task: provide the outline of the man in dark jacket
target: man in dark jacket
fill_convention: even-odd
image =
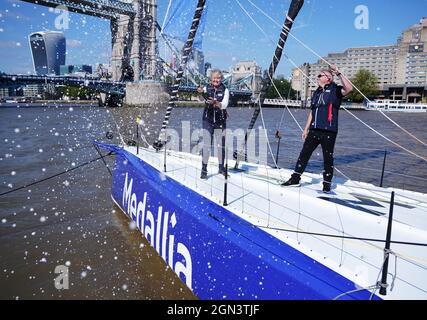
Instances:
[[[343,77],[335,65],[328,70],[322,70],[318,76],[318,88],[314,93],[311,100],[311,111],[308,117],[302,136],[304,144],[293,173],[290,179],[282,184],[282,186],[300,186],[300,177],[304,171],[312,154],[319,144],[322,148],[324,165],[323,180],[323,191],[328,193],[331,189],[331,184],[333,176],[333,155],[336,138],[338,130],[338,114],[342,98],[352,91],[353,87],[346,77]],[[339,87],[333,80],[334,75],[339,77],[343,85]]]
[[[203,139],[201,179],[207,179],[207,166],[211,150],[211,146],[214,135],[218,145],[218,150],[219,174],[225,174],[224,162],[225,156],[225,134],[227,113],[226,109],[228,105],[229,97],[229,91],[221,81],[222,79],[222,72],[218,70],[213,70],[211,73],[211,84],[210,84],[203,88],[198,88],[198,93],[204,93],[206,105],[204,109],[202,122],[203,124]]]

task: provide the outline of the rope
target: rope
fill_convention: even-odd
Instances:
[[[168,107],[162,125],[162,127],[157,140],[153,145],[156,150],[160,150],[166,143],[165,140],[163,144],[161,141],[164,134],[169,123],[170,114],[175,106],[175,102],[177,98],[179,88],[188,59],[190,55],[193,44],[204,8],[206,0],[198,0],[197,6],[195,11],[190,30],[188,35],[187,40],[184,46],[183,51],[181,62],[178,70],[176,80],[174,85],[173,85]]]
[[[393,120],[388,116],[381,110],[377,109],[384,117],[392,123],[411,137],[417,141],[427,147],[427,143],[424,142],[408,131]],[[305,48],[315,55],[317,57],[327,64],[328,66],[332,66],[332,64],[322,57],[315,51],[310,47],[291,33],[288,29],[288,34],[298,42]],[[259,11],[270,20],[275,24],[280,27],[280,25],[272,18],[260,8],[256,5],[250,0],[246,0],[250,3]],[[369,98],[355,85],[354,84],[343,72],[342,74],[353,86],[368,102],[371,102]]]
[[[93,144],[93,145],[95,149],[99,155],[101,157],[102,161],[103,162],[111,177],[112,177],[112,173],[105,160],[103,156],[102,158],[102,153],[100,152],[99,147],[95,144]]]
[[[267,131],[263,115],[261,101],[262,100],[258,99],[259,106],[262,123],[266,137],[267,141],[267,145],[274,164],[277,169],[278,165],[275,157],[272,151],[272,150],[268,135],[266,131]],[[268,171],[267,165],[265,165],[265,167]],[[279,173],[280,175],[280,170]]]
[[[416,157],[425,161],[427,161],[427,158],[423,157],[393,141],[378,131],[374,129],[366,123],[344,107],[342,105],[342,108],[355,118],[364,125],[377,134],[389,142],[393,144],[399,148]],[[297,67],[302,74],[311,82],[314,83],[314,81],[310,79],[306,73],[298,67]],[[302,130],[301,126],[299,124],[288,108],[289,113],[291,114],[295,122],[301,130]],[[279,94],[281,93],[277,90],[277,86],[275,88],[282,100],[284,98]],[[288,59],[295,67],[296,65],[292,60]],[[285,57],[287,58],[286,54]]]
[[[300,125],[292,113],[287,105],[285,103],[285,106],[291,116],[301,131],[303,131],[302,127]],[[281,99],[284,100],[279,91],[277,88],[277,87],[274,83],[274,81],[270,78],[273,85],[273,86]],[[285,56],[286,58],[286,55]]]
[[[265,32],[256,22],[244,8],[240,3],[238,0],[236,0],[241,8],[251,20],[266,37],[272,42],[272,41]],[[301,72],[309,81],[313,82],[293,61],[284,54],[284,55],[294,66],[298,68]],[[386,137],[380,134],[382,136],[388,140],[389,141],[402,148],[406,151],[419,157],[424,158],[420,156],[407,149],[392,141]],[[275,85],[270,73],[268,73],[270,80],[279,96],[283,101],[283,98]],[[294,120],[296,124],[297,124],[301,131],[303,131],[302,127],[300,126],[298,122],[292,114],[287,106],[286,107]],[[272,155],[274,163],[275,163],[276,167],[278,167],[275,159],[271,151],[271,147],[268,138],[267,139],[270,151]],[[336,167],[334,166],[335,170],[336,170],[349,180],[352,180]],[[257,110],[260,110],[257,112],[262,114],[262,108],[261,103],[259,107]],[[263,121],[264,127],[265,127],[264,121]],[[337,206],[336,203],[335,206]],[[288,32],[289,34],[289,29]]]
[[[366,241],[371,241],[384,242],[384,240],[358,238],[356,237],[345,237],[337,235],[333,235],[323,234],[317,233],[317,234],[318,235],[322,236],[322,235],[334,237],[339,238],[344,238],[358,240],[363,241],[370,245],[376,247],[374,248],[380,249],[380,248],[371,243]],[[416,245],[427,246],[427,244],[420,244],[408,242],[392,241],[392,243],[397,243],[411,245]],[[398,256],[403,259],[409,263],[413,264],[418,267],[425,269],[427,269],[423,266],[415,263],[412,261],[405,258],[400,255]],[[287,230],[290,232],[298,232],[302,234],[309,234],[311,233],[307,232],[296,230]],[[182,156],[175,154],[170,154],[172,155],[179,158],[187,159],[187,157]],[[149,153],[151,153],[155,154],[155,150],[145,150]],[[189,165],[195,168],[195,167],[190,164],[188,164],[183,163],[185,168]],[[258,225],[258,227],[264,228],[267,226],[263,225]],[[279,204],[273,201],[272,202],[277,205],[282,206],[283,206],[283,204]],[[218,191],[222,191],[222,189],[214,187]],[[324,242],[321,237],[317,240]],[[322,223],[320,222],[315,219],[312,221],[317,221],[315,222]],[[273,218],[281,220],[280,218],[276,217]],[[286,229],[276,229],[279,230],[285,230],[286,232]],[[250,204],[247,204],[251,207],[254,207]],[[312,219],[311,217],[306,216],[307,218]],[[312,233],[310,234],[316,235],[316,234],[316,233]],[[352,253],[346,252],[347,254],[351,254]],[[195,175],[196,180],[197,179],[197,175]],[[353,256],[357,259],[359,257]],[[260,194],[259,197],[263,198]],[[242,173],[240,177],[243,177]],[[219,201],[217,198],[215,201]],[[244,200],[242,198],[242,204]],[[372,265],[370,266],[374,267],[376,266]],[[231,183],[236,186],[238,185]],[[243,209],[243,204],[242,206],[242,211]],[[396,272],[395,274],[394,278],[395,276],[396,278]],[[211,188],[212,188],[212,184],[211,184]],[[212,192],[211,190],[211,194],[212,196]],[[292,209],[289,210],[293,211]],[[338,249],[339,251],[339,248],[335,248]],[[262,208],[261,211],[263,211]],[[213,178],[211,181],[212,182]]]
[[[344,296],[349,295],[353,293],[354,293],[358,292],[367,290],[366,291],[374,289],[379,287],[379,285],[377,284],[371,286],[358,289],[348,291],[343,293],[339,295],[334,298],[333,299],[333,300],[337,300]],[[369,300],[373,299],[372,298],[372,295],[371,295]]]
[[[280,228],[268,227],[268,229],[289,232],[311,235],[329,237],[352,240],[356,240],[374,242],[380,242],[384,243],[386,240],[378,239],[368,238],[349,236],[345,236],[330,234],[320,233],[308,232],[297,230],[288,229]],[[270,201],[275,205],[279,206],[283,208],[291,211],[315,222],[322,224],[322,222],[311,217],[301,213],[300,210],[297,211],[285,206],[281,203],[276,202],[274,201]],[[427,247],[427,243],[422,243],[399,241],[391,240],[391,243],[398,244],[406,245],[423,246]],[[173,156],[173,157],[187,160],[189,159],[185,155],[175,154],[169,154],[169,156]],[[234,183],[230,180],[228,183],[233,186],[240,187]],[[149,149],[144,149],[145,151],[154,153],[154,151]],[[270,200],[260,195],[256,195],[265,200]],[[197,169],[196,167],[190,164],[186,163],[186,167],[188,165],[192,167]],[[343,232],[344,230],[334,229],[339,232]],[[266,226],[256,225],[259,227],[264,227]],[[262,211],[266,214],[269,212]],[[326,226],[330,227],[330,226],[323,224]],[[221,188],[217,190],[222,190]]]
[[[168,6],[166,11],[164,19],[162,25],[161,29],[161,33],[163,34],[163,30],[165,26],[167,17],[168,17],[169,11],[171,7],[172,0],[169,0]]]
[[[24,185],[14,189],[1,193],[0,192],[0,197],[29,187],[46,181],[62,175],[70,172],[88,165],[99,160],[103,159],[108,156],[109,156],[113,153],[111,152],[110,152],[106,155],[104,155],[86,162],[79,165],[75,167],[67,169],[64,171],[53,175],[43,179],[27,184]]]
[[[381,239],[367,238],[359,237],[347,236],[328,234],[323,233],[307,232],[298,230],[286,229],[282,228],[268,227],[268,229],[287,232],[300,234],[304,234],[308,235],[326,237],[335,238],[349,240],[357,240],[361,241],[378,242],[385,243],[386,241]],[[396,244],[415,246],[427,247],[427,243],[408,242],[391,240],[391,243]],[[263,226],[259,226],[257,227],[261,227]],[[303,215],[306,217],[308,216]]]
[[[268,70],[268,73],[270,80],[273,78],[276,69],[280,61],[287,38],[288,32],[292,27],[295,19],[303,5],[303,1],[292,0],[290,5],[289,10],[282,28],[271,63]],[[242,150],[246,146],[248,133],[251,131],[255,123],[260,112],[260,108],[256,108],[251,119],[247,132],[245,136],[244,144]],[[236,0],[237,3],[242,10],[249,18],[258,28],[264,34],[267,39],[269,39],[268,35],[265,32],[256,22],[252,17],[246,10],[242,5],[239,0]],[[264,79],[263,87],[262,87],[260,96],[261,104],[262,105],[264,98],[265,93],[269,85],[272,81],[267,81],[269,79]],[[238,165],[238,161],[237,160],[235,167],[236,169]]]
[[[342,105],[342,108],[355,118],[364,125],[377,134],[389,142],[401,149],[412,155],[425,161],[427,161],[427,158],[423,157],[412,151],[408,149],[393,141],[370,126],[351,112],[344,107]],[[303,75],[304,76],[311,82],[314,83],[314,81],[310,79],[306,73],[302,70],[298,68]],[[301,128],[297,122],[296,122],[299,127]]]
[[[279,124],[276,128],[276,130],[279,130],[282,126],[286,108],[283,108],[283,110]],[[290,99],[290,95],[292,87],[290,83],[289,84],[289,88],[287,96],[287,101],[291,100]],[[287,104],[285,104],[285,107],[287,107]],[[275,85],[273,80],[273,85]],[[276,91],[278,91],[277,89]]]
[[[364,122],[359,118],[352,113],[346,108],[342,106],[342,108],[346,111],[357,120],[363,124],[378,135],[380,136],[389,142],[400,148],[410,154],[414,156],[427,162],[427,158],[424,157],[419,155],[416,153],[408,149],[393,141],[370,126]]]
[[[126,144],[122,135],[120,132],[120,128],[115,118],[114,113],[113,111],[108,110],[108,111],[112,116],[114,122],[116,126],[117,130],[118,133],[123,146],[127,145]]]

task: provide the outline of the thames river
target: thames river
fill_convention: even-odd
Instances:
[[[163,263],[161,259],[112,201],[110,196],[111,176],[102,161],[96,161],[81,168],[20,190],[0,196],[0,299],[191,299],[196,298]],[[118,130],[125,141],[136,138],[136,116],[143,119],[142,132],[149,142],[154,140],[163,119],[164,109],[115,108],[109,109],[86,105],[42,106],[33,105],[29,107],[0,107],[0,177],[0,194],[76,167],[99,156],[91,142],[95,140],[106,141],[105,133],[110,130],[114,135],[113,143],[119,143]],[[383,185],[421,192],[427,192],[427,166],[422,157],[427,158],[427,147],[409,136],[379,113],[371,111],[351,111],[354,115],[391,140],[420,156],[411,155],[376,134],[342,109],[340,115],[340,128],[335,153],[335,166],[349,178],[379,185],[385,149],[387,153]],[[290,109],[293,116],[281,109],[265,108],[263,114],[273,152],[277,151],[277,141],[274,136],[276,129],[282,132],[278,163],[280,167],[293,168],[302,145],[300,130],[294,120],[304,127],[308,110]],[[390,118],[422,141],[427,142],[427,113],[387,113]],[[180,107],[173,110],[170,127],[179,128],[183,122],[191,121],[191,129],[200,127],[202,108]],[[230,108],[229,113],[228,128],[246,128],[252,115],[250,108]],[[58,290],[54,285],[55,269],[59,265],[66,265],[69,271],[69,289]],[[307,171],[320,172],[322,167],[321,148],[315,151]],[[110,157],[105,160],[112,167],[114,159]],[[255,127],[263,125],[260,118]]]

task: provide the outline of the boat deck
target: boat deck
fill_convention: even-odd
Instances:
[[[390,204],[391,192],[395,190],[391,253],[389,261],[389,284],[393,281],[393,290],[388,289],[387,299],[427,299],[427,195],[404,190],[380,188],[369,184],[335,178],[332,193],[322,193],[322,178],[320,174],[303,174],[300,187],[283,187],[279,184],[288,178],[292,172],[285,169],[275,169],[261,165],[251,164],[242,162],[238,170],[230,169],[227,181],[227,209],[233,213],[296,249],[349,279],[362,288],[368,288],[375,285],[380,280],[382,267],[384,262],[384,249]],[[211,157],[208,167],[208,180],[200,180],[201,156],[184,153],[167,151],[167,169],[164,174],[164,152],[157,152],[153,149],[139,148],[138,157],[158,170],[160,175],[166,175],[214,202],[223,205],[225,177],[218,173],[218,164],[216,158]],[[125,147],[127,151],[136,155],[136,147]]]

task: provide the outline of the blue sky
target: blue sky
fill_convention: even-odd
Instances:
[[[394,44],[403,30],[418,22],[423,16],[427,16],[427,0],[306,0],[294,26],[293,34],[323,56],[330,52],[340,52],[349,47],[390,44]],[[254,3],[281,25],[284,19],[284,15],[289,6],[290,0],[209,0],[210,4],[207,18],[203,46],[206,58],[215,67],[227,69],[239,60],[256,60],[264,70],[270,64],[280,30],[280,28],[260,13],[250,2]],[[9,73],[33,73],[28,40],[28,33],[47,29],[55,31],[55,20],[58,14],[45,7],[16,0],[0,0],[0,70]],[[111,38],[109,21],[93,17],[70,13],[70,28],[64,31],[67,41],[67,64],[85,64],[108,63],[111,53]],[[307,62],[315,62],[318,58],[290,37],[284,52],[298,65]],[[365,30],[356,29],[354,24],[357,16],[354,9],[359,5],[365,5],[369,11],[369,28]],[[284,56],[276,73],[288,76],[293,65]],[[159,23],[162,24],[169,0],[158,0]],[[248,11],[269,37],[269,39],[261,32],[241,9],[237,1]]]

